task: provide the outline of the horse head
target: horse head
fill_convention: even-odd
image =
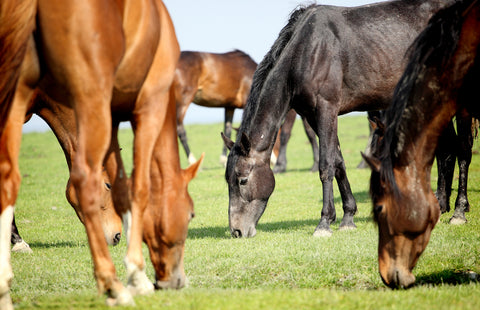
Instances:
[[[243,132],[240,139],[235,143],[222,134],[225,144],[230,151],[227,162],[225,176],[229,191],[229,224],[231,233],[233,237],[252,237],[256,235],[256,226],[266,207],[268,200],[274,189],[275,185],[275,181],[273,173],[270,167],[269,156],[264,156],[252,149],[249,137]]]
[[[102,183],[100,203],[101,209],[101,220],[102,228],[108,245],[117,245],[120,241],[122,230],[122,218],[116,213],[111,195],[111,185],[106,171],[102,173],[104,182]],[[69,180],[67,184],[66,193],[67,200],[72,206],[81,222],[84,224],[84,217],[81,211],[74,188]]]
[[[198,161],[179,173],[174,175],[172,178],[158,175],[152,177],[152,188],[159,189],[152,192],[150,201],[144,214],[143,223],[144,227],[143,232],[143,236],[144,242],[148,245],[150,256],[155,272],[156,281],[154,286],[158,289],[169,289],[167,288],[180,289],[186,285],[186,279],[183,262],[185,241],[187,237],[188,225],[190,221],[194,216],[194,207],[193,202],[188,192],[188,184],[196,175],[205,155],[203,155]],[[158,171],[158,169],[154,169],[151,171]]]
[[[440,214],[440,209],[436,198],[425,175],[425,171],[419,171],[414,161],[406,163],[398,161],[393,162],[378,160],[378,151],[374,151],[372,156],[362,155],[372,170],[370,183],[370,193],[372,198],[374,218],[378,226],[379,235],[378,254],[379,272],[384,283],[391,288],[407,288],[415,283],[415,277],[411,272],[428,244],[432,230],[438,221]],[[377,137],[374,141],[382,141],[383,137]],[[379,151],[379,144],[372,148]]]

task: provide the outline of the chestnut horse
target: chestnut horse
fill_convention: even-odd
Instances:
[[[374,140],[373,157],[368,156],[364,157],[372,169],[370,191],[374,207],[373,212],[379,229],[378,259],[380,275],[386,285],[393,288],[410,286],[416,281],[412,271],[429,241],[430,235],[440,216],[440,206],[430,186],[430,173],[439,139],[455,114],[468,115],[475,117],[480,117],[480,109],[477,103],[478,83],[480,76],[480,4],[478,0],[456,2],[452,5],[438,12],[430,21],[427,27],[416,39],[409,51],[409,63],[395,90],[392,106],[386,111],[385,122],[387,126],[383,135]]]
[[[355,111],[384,109],[389,105],[396,84],[404,68],[403,55],[414,38],[425,26],[431,15],[444,5],[444,1],[436,0],[422,1],[418,0],[410,1],[397,0],[357,7],[310,6],[295,11],[256,71],[236,142],[225,139],[226,144],[233,150],[229,154],[225,176],[229,189],[229,222],[232,235],[249,237],[256,235],[256,226],[265,208],[276,183],[269,165],[269,158],[276,135],[288,111],[292,108],[305,117],[319,138],[319,174],[323,189],[323,205],[320,222],[315,229],[314,236],[329,236],[333,233],[329,225],[336,220],[336,215],[333,197],[333,178],[335,177],[339,186],[343,204],[344,216],[340,225],[341,229],[356,228],[353,218],[357,208],[347,177],[337,137],[337,115]]]
[[[183,122],[187,110],[191,102],[204,107],[225,107],[224,130],[225,134],[230,138],[232,129],[232,122],[235,109],[243,109],[251,86],[253,75],[258,64],[247,54],[239,50],[221,54],[189,51],[182,51],[175,73],[174,83],[177,112],[177,133],[190,163],[195,162],[195,158],[189,148]],[[226,161],[226,148],[224,145],[220,159],[223,165]]]
[[[44,95],[38,90],[32,99],[27,111],[26,122],[31,118],[32,114],[36,114],[42,118],[49,126],[55,135],[64,153],[69,171],[71,170],[76,147],[76,130],[75,117],[73,109],[67,106],[57,104]],[[111,185],[106,171],[103,171],[103,178],[104,182],[101,185],[101,193],[100,206],[102,227],[108,245],[117,245],[121,238],[122,224],[122,220],[115,211],[111,197]],[[31,252],[30,247],[21,237],[15,222],[15,217],[12,224],[12,229],[11,242],[13,246],[12,251],[17,252]],[[81,222],[84,223],[83,217],[80,210],[74,189],[70,181],[68,181],[66,191],[66,197],[68,201],[74,209]]]
[[[9,286],[13,275],[11,270],[9,239],[14,207],[20,181],[18,166],[18,156],[22,127],[28,103],[37,89],[53,101],[73,108],[76,125],[76,149],[70,176],[84,221],[92,256],[95,276],[99,293],[106,293],[108,304],[133,304],[132,294],[143,294],[153,291],[153,286],[145,274],[145,263],[142,252],[142,237],[148,246],[156,277],[155,287],[184,287],[183,253],[188,224],[193,215],[193,203],[187,191],[188,182],[195,176],[201,160],[184,171],[180,169],[176,131],[174,94],[171,85],[180,52],[172,22],[162,1],[105,0],[67,1],[23,1],[10,0],[1,2],[0,11],[1,72],[0,93],[1,119],[3,127],[0,140],[0,184],[0,305],[2,309],[11,308]],[[106,168],[112,187],[112,197],[116,211],[123,219],[128,246],[125,262],[127,273],[128,289],[118,280],[101,228],[100,211],[100,193],[102,181],[102,164]],[[117,136],[118,126],[121,121],[131,121],[134,134],[134,163],[131,196],[119,151]],[[8,62],[17,57],[21,58],[16,62]],[[14,83],[5,82],[13,77]]]

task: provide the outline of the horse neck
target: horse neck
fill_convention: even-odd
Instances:
[[[248,99],[248,103],[243,115],[242,125],[239,130],[239,133],[243,132],[249,137],[251,145],[251,149],[257,153],[265,160],[269,159],[275,142],[276,136],[284,120],[287,113],[290,109],[290,100],[286,100],[285,96],[274,95],[270,96],[270,94],[282,94],[282,91],[262,91],[262,93],[256,101],[251,98]]]

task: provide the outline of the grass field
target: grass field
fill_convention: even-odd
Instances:
[[[357,229],[353,231],[338,231],[338,221],[332,227],[333,237],[322,239],[311,237],[319,220],[321,207],[321,184],[317,175],[309,172],[312,162],[311,150],[300,122],[296,123],[288,149],[287,173],[276,176],[276,188],[259,223],[256,237],[249,239],[231,239],[228,228],[228,190],[224,178],[224,169],[219,163],[222,124],[186,126],[191,148],[198,158],[203,151],[206,155],[201,173],[190,183],[189,190],[195,204],[196,218],[191,222],[185,252],[185,270],[189,279],[189,286],[179,291],[161,291],[149,296],[140,296],[135,298],[138,309],[325,309],[475,309],[480,305],[480,285],[475,274],[480,272],[480,161],[477,142],[469,176],[469,193],[471,212],[467,214],[468,223],[460,227],[447,224],[452,212],[441,216],[440,222],[434,230],[429,244],[414,270],[418,285],[408,290],[390,290],[383,285],[377,270],[377,230],[371,215],[371,204],[368,193],[370,171],[355,169],[360,160],[360,153],[366,145],[368,130],[365,116],[340,117],[339,136],[351,186],[357,201],[359,211],[355,218]],[[17,224],[23,237],[31,246],[33,254],[12,253],[12,262],[15,275],[12,285],[12,298],[17,309],[71,309],[104,308],[104,297],[97,296],[88,244],[84,229],[66,200],[64,194],[68,173],[63,154],[52,133],[24,134],[20,161],[23,180],[16,210]],[[125,238],[118,246],[110,248],[120,277],[125,283],[125,272],[122,262],[125,251]],[[131,132],[123,129],[120,139],[127,168],[131,169]],[[343,216],[339,192],[335,187],[335,201],[338,219]],[[154,272],[148,261],[148,275],[153,280]],[[181,153],[182,166],[186,167],[186,159],[182,148]],[[454,180],[453,203],[456,196],[457,180]],[[435,166],[432,175],[432,186],[436,183]],[[144,255],[149,257],[145,246]]]

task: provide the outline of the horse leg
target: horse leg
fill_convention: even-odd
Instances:
[[[321,218],[319,223],[315,229],[314,236],[331,236],[332,232],[330,226],[336,219],[336,213],[334,204],[333,189],[333,179],[335,175],[335,163],[337,156],[336,148],[338,147],[337,128],[337,116],[336,111],[329,109],[331,104],[320,98],[317,104],[316,126],[312,126],[316,131],[319,138],[319,174],[323,190],[323,205],[321,213]],[[312,125],[312,121],[309,118],[309,121]]]
[[[226,137],[231,138],[232,126],[233,118],[235,109],[233,108],[226,107],[225,109],[224,128],[224,132]],[[220,162],[222,165],[226,165],[227,159],[227,149],[224,143],[223,145],[222,154],[220,157]]]
[[[22,127],[25,118],[26,108],[26,104],[30,99],[32,92],[27,90],[20,82],[16,92],[11,109],[2,134],[0,138],[0,182],[1,186],[0,191],[0,309],[13,309],[11,302],[9,291],[13,275],[10,260],[10,242],[14,212],[14,207],[20,186],[21,178],[18,163],[18,158],[20,150]]]
[[[11,233],[11,243],[13,246],[11,251],[14,252],[27,253],[31,253],[33,252],[28,244],[23,240],[19,234],[19,232],[15,222],[15,217],[13,217]]]
[[[343,157],[341,151],[337,136],[337,153],[335,165],[335,175],[341,196],[343,205],[344,215],[339,227],[340,230],[355,229],[356,227],[353,220],[354,216],[357,211],[357,207],[355,199],[352,192],[346,173],[346,169]]]
[[[292,108],[286,115],[284,122],[281,127],[280,134],[280,147],[276,163],[273,170],[274,173],[282,173],[286,171],[286,167],[287,163],[286,154],[287,145],[290,138],[293,126],[296,118],[297,112]]]
[[[436,153],[438,177],[437,182],[437,189],[435,194],[439,203],[441,212],[444,213],[450,211],[450,204],[449,202],[451,193],[453,176],[455,167],[457,144],[457,137],[452,120],[450,122],[439,138]]]
[[[309,170],[312,172],[316,172],[320,169],[318,168],[319,162],[319,149],[315,132],[314,131],[308,123],[309,122],[305,119],[307,118],[302,117],[302,119],[305,131],[309,141],[312,147],[314,162],[312,168]],[[342,157],[342,161],[343,163],[343,159]]]
[[[367,118],[369,121],[369,135],[366,147],[364,151],[365,156],[366,155],[371,155],[371,147],[373,134],[374,132],[371,121],[374,121],[375,118],[381,119],[381,116],[382,112],[378,111],[369,111],[367,112],[368,116]],[[356,169],[364,169],[369,167],[368,165],[362,157],[362,158],[361,162],[357,165]]]
[[[177,134],[186,153],[188,160],[189,164],[192,164],[196,162],[196,160],[188,145],[188,141],[186,131],[184,127],[183,121],[187,110],[190,103],[184,104],[180,102],[177,102]],[[193,101],[193,96],[192,99]]]
[[[472,156],[473,139],[472,130],[472,117],[468,115],[461,115],[458,112],[457,117],[457,127],[459,146],[458,158],[459,174],[458,194],[456,200],[454,214],[448,223],[455,224],[463,224],[467,222],[465,215],[465,212],[469,212],[470,207],[467,194],[468,171]]]

